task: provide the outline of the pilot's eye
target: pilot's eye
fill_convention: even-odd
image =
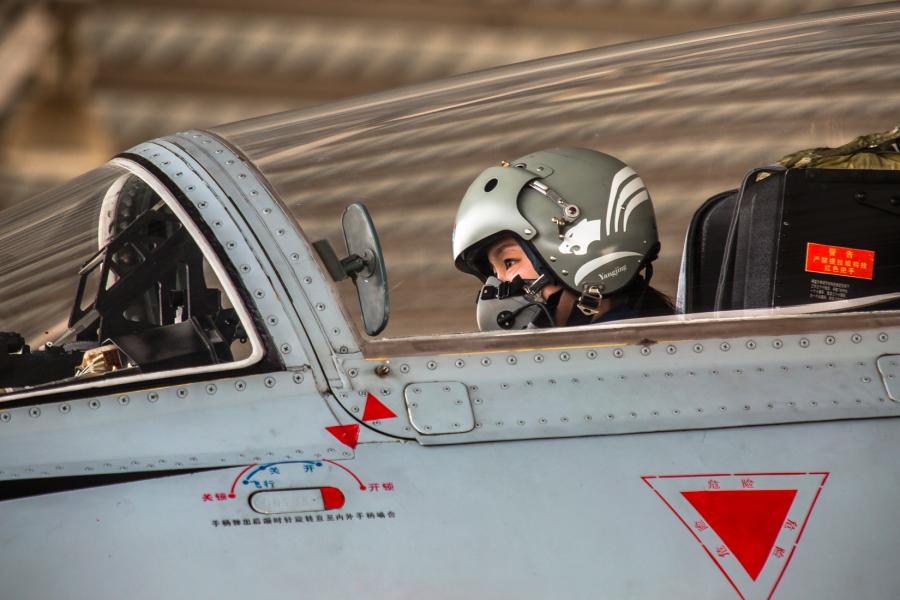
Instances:
[[[503,264],[506,269],[510,269],[511,268],[518,262],[516,259],[503,259]]]

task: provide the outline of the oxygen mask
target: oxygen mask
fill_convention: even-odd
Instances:
[[[476,318],[480,331],[517,330],[536,327],[535,323],[543,313],[546,317],[552,327],[553,321],[540,293],[540,287],[535,286],[542,280],[526,281],[517,276],[512,281],[504,282],[492,276],[486,279],[479,293],[477,301]]]

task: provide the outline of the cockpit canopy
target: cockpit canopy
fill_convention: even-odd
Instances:
[[[479,282],[455,269],[450,256],[452,223],[462,195],[476,176],[486,168],[544,148],[587,147],[617,156],[640,174],[652,198],[662,247],[654,268],[653,285],[671,297],[676,297],[685,236],[694,214],[708,197],[740,187],[745,174],[804,148],[837,147],[862,134],[890,130],[900,114],[900,78],[893,59],[900,47],[894,22],[898,8],[883,5],[605,48],[501,68],[407,89],[218,127],[213,130],[255,165],[310,239],[329,238],[335,247],[341,246],[340,215],[346,205],[361,200],[371,213],[384,249],[391,290],[391,318],[383,335],[389,338],[475,331],[474,300]],[[733,280],[758,292],[754,279],[771,279],[754,265],[765,256],[753,247]],[[865,245],[811,238],[809,242],[866,249]],[[356,303],[352,285],[342,283],[347,307]],[[729,305],[748,307],[773,306],[755,301]],[[801,295],[773,303],[781,307],[802,299]],[[714,299],[691,310],[713,310]],[[716,248],[708,247],[703,260],[708,261]]]
[[[444,81],[218,127],[210,133],[296,223],[301,236],[342,247],[341,213],[357,200],[369,208],[386,260],[392,316],[383,335],[388,338],[476,332],[473,302],[479,282],[453,268],[450,231],[461,196],[475,176],[489,166],[547,147],[584,147],[612,153],[640,173],[654,204],[661,245],[652,285],[674,298],[685,313],[715,320],[748,310],[842,311],[893,308],[900,264],[896,235],[899,173],[872,164],[837,170],[834,164],[776,164],[777,158],[804,148],[835,147],[862,133],[890,130],[900,113],[900,71],[894,67],[900,47],[896,21],[900,8],[877,6],[605,48],[486,71]],[[263,353],[233,277],[239,267],[218,256],[202,216],[188,216],[176,198],[178,184],[168,186],[115,160],[64,186],[0,213],[0,332],[0,389],[78,384],[92,377],[139,378],[187,369],[229,369],[249,364]],[[360,320],[352,284],[337,284],[345,308]]]
[[[85,175],[71,183],[5,213],[3,247],[17,252],[4,266],[3,331],[0,335],[0,388],[10,392],[63,384],[85,384],[101,378],[132,378],[193,368],[222,367],[245,359],[252,353],[244,325],[220,282],[221,267],[214,269],[215,257],[205,255],[196,236],[191,233],[173,198],[154,189],[146,180],[120,166],[108,165]]]

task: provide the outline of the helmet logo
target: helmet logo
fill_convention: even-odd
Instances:
[[[630,215],[636,207],[649,199],[649,195],[643,182],[634,170],[629,167],[625,166],[616,173],[612,180],[607,206],[606,223],[605,228],[607,237],[613,232],[627,231],[627,225]]]
[[[559,251],[564,254],[583,255],[587,253],[588,247],[592,242],[601,240],[602,234],[602,219],[592,220],[584,219],[566,231],[563,241],[559,247]]]
[[[615,252],[607,254],[589,261],[579,267],[575,274],[575,284],[578,285],[589,275],[596,270],[614,261],[631,257],[642,257],[641,253],[633,252],[623,251],[621,252]],[[604,275],[603,279],[617,275],[621,272],[617,268]]]
[[[607,273],[598,273],[598,275],[601,280],[605,280],[611,277],[613,277],[627,271],[627,265],[624,264],[619,266],[611,271]]]

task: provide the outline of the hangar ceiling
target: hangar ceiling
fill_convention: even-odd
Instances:
[[[375,3],[362,0],[194,0],[188,3],[176,0],[10,0],[0,4],[0,171],[0,207],[14,203],[104,162],[108,157],[140,141],[190,127],[199,128],[533,58],[696,29],[864,3],[844,0],[719,0],[381,0]]]

